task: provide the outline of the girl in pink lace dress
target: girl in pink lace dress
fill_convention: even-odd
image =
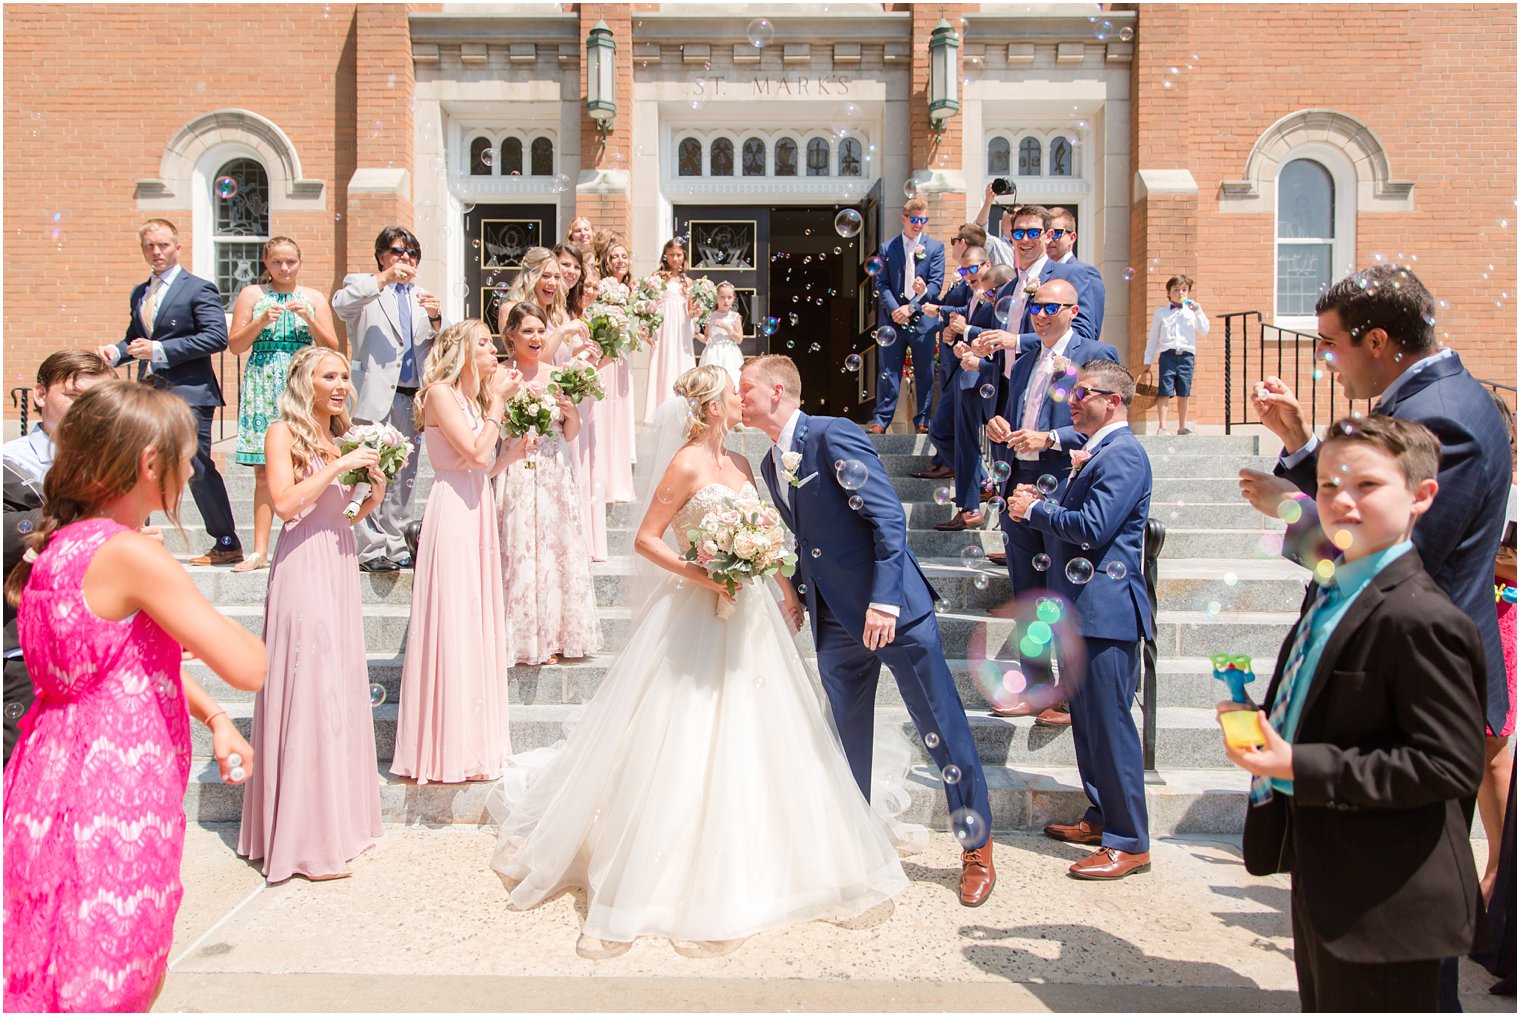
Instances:
[[[492,336],[484,321],[470,320],[447,328],[432,344],[416,403],[416,425],[424,437],[436,478],[426,507],[415,563],[411,615],[404,660],[392,773],[424,783],[495,779],[510,751],[508,716],[509,648],[493,492],[489,477],[526,452],[527,441],[500,442],[504,402],[521,387],[520,375],[497,366]]]
[[[348,431],[349,364],[345,356],[329,348],[309,347],[295,353],[279,403],[281,417],[268,427],[264,443],[268,487],[273,510],[284,521],[267,588],[263,630],[270,663],[269,679],[254,701],[253,743],[264,764],[244,795],[237,853],[263,863],[263,874],[273,884],[298,874],[314,881],[347,876],[349,861],[370,847],[381,832],[381,805],[360,596],[360,581],[353,526],[381,503],[387,490],[384,474],[375,468],[380,453],[366,446],[343,455],[335,439]],[[353,520],[343,517],[352,489],[338,479],[351,469],[370,469],[371,491]]]
[[[157,542],[134,532],[152,510],[175,514],[196,445],[194,420],[183,400],[148,386],[112,381],[80,396],[58,427],[56,457],[46,481],[47,504],[29,550],[7,579],[6,595],[19,604],[18,633],[38,693],[4,776],[4,1007],[10,1011],[144,1011],[152,1004],[165,972],[182,890],[179,873],[185,827],[183,801],[191,763],[189,716],[209,723],[223,778],[241,777],[252,766],[252,752],[206,694],[181,674],[181,645],[193,651],[232,687],[255,692],[264,679],[265,654],[257,637],[221,615],[198,593],[187,571]]]
[[[590,564],[591,552],[573,461],[572,445],[581,424],[577,407],[567,399],[559,399],[561,418],[554,433],[544,436],[534,457],[510,466],[504,476],[504,491],[499,500],[502,569],[507,601],[507,622],[515,662],[530,664],[557,663],[560,657],[581,658],[597,651],[602,645]],[[505,336],[526,385],[541,393],[546,388],[551,366],[540,361],[547,321],[538,309],[524,302],[512,309]]]

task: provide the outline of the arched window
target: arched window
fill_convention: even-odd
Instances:
[[[742,170],[744,176],[766,176],[766,145],[762,138],[751,137],[745,140],[742,147]]]
[[[1041,176],[1041,146],[1039,141],[1032,137],[1027,137],[1020,140],[1018,152],[1018,176]]]
[[[212,183],[212,206],[214,210],[213,243],[215,254],[215,281],[221,294],[224,310],[228,310],[240,289],[256,281],[261,270],[262,247],[271,235],[268,175],[261,163],[251,158],[236,158],[222,165]]]
[[[718,138],[713,141],[710,147],[710,176],[734,176],[734,149],[733,142],[726,138]]]
[[[782,138],[775,143],[775,176],[798,176],[798,147],[796,142],[789,138]]]
[[[554,161],[553,142],[547,137],[538,137],[533,140],[530,150],[531,168],[531,176],[554,176]]]
[[[702,176],[702,144],[696,137],[685,137],[678,144],[678,176]]]
[[[504,140],[500,148],[501,153],[498,165],[500,174],[504,176],[521,176],[523,168],[523,144],[520,138],[511,137]]]
[[[808,141],[807,146],[807,176],[829,176],[830,148],[828,142],[820,138],[815,138]]]
[[[987,153],[987,172],[989,176],[1007,176],[1010,172],[1010,146],[1007,138],[997,137],[989,143]]]
[[[840,141],[838,148],[839,170],[837,175],[857,177],[862,175],[862,152],[861,143],[855,138],[846,138]]]
[[[1281,169],[1278,180],[1277,236],[1276,240],[1277,314],[1281,317],[1314,317],[1314,305],[1332,281],[1335,238],[1335,187],[1331,174],[1322,163],[1306,158],[1288,161]]]
[[[1049,150],[1050,156],[1050,177],[1068,177],[1073,175],[1072,158],[1072,148],[1070,140],[1063,136],[1059,136],[1051,141]]]
[[[492,160],[492,142],[487,137],[477,137],[470,142],[470,176],[492,176],[491,164]]]

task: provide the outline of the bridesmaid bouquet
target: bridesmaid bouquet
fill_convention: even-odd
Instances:
[[[715,580],[723,583],[732,597],[746,583],[778,573],[789,577],[795,573],[797,557],[788,547],[786,533],[777,510],[754,496],[725,498],[718,509],[708,512],[694,529],[688,531],[689,546],[684,555],[686,560],[696,562]],[[720,600],[716,611],[718,618],[726,620],[732,616],[735,604],[727,600]]]
[[[560,409],[553,396],[547,391],[541,394],[524,387],[506,403],[502,427],[505,437],[520,438],[531,433],[543,437],[551,433],[554,425],[561,417]],[[525,463],[527,469],[536,469],[535,457],[529,457]]]
[[[547,394],[561,393],[577,406],[588,397],[598,400],[605,398],[599,371],[590,361],[578,355],[559,368],[551,371]]]
[[[631,300],[630,311],[642,343],[647,345],[653,341],[663,322],[663,313],[660,308],[665,282],[657,275],[650,275],[638,280]]]
[[[631,311],[629,287],[615,279],[607,278],[600,281],[594,302],[587,308],[586,315],[591,340],[599,346],[603,356],[615,358],[640,349],[640,328]]]
[[[717,285],[709,279],[703,278],[694,280],[691,289],[691,295],[700,310],[694,325],[696,331],[700,332],[705,328],[710,316],[717,306]]]
[[[379,450],[380,460],[376,467],[385,475],[388,481],[392,481],[409,460],[412,447],[405,435],[389,424],[376,423],[352,427],[337,441],[343,455],[365,446]],[[373,488],[366,469],[352,469],[340,475],[339,482],[353,487],[350,499],[343,513],[348,520],[354,519]]]

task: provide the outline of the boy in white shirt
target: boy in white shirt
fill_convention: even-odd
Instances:
[[[1176,275],[1167,280],[1168,306],[1156,310],[1144,356],[1144,367],[1138,380],[1143,383],[1149,381],[1153,361],[1160,357],[1157,408],[1159,434],[1169,434],[1167,416],[1173,394],[1178,398],[1178,434],[1193,434],[1187,420],[1188,402],[1191,391],[1198,336],[1209,332],[1208,316],[1190,296],[1193,281],[1185,275]]]

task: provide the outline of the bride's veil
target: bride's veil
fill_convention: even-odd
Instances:
[[[636,532],[655,500],[662,497],[661,482],[673,458],[688,442],[688,431],[691,415],[687,400],[672,395],[657,407],[653,422],[639,439],[635,488],[634,512],[629,524]],[[679,581],[676,575],[652,563],[635,552],[630,605],[636,615],[665,588]],[[667,544],[679,553],[679,547],[668,529],[663,537]]]

